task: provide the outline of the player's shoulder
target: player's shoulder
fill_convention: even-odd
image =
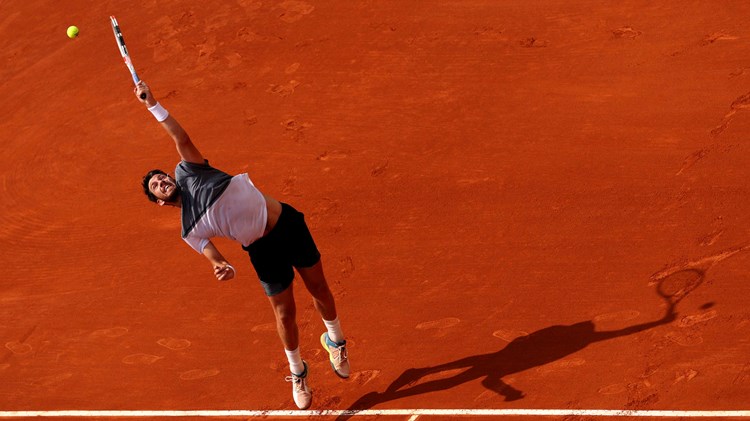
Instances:
[[[193,162],[182,160],[177,164],[175,171],[176,174],[181,173],[185,174],[186,173],[198,172],[204,170],[208,169],[212,169],[207,160],[205,160],[201,163],[197,162]]]

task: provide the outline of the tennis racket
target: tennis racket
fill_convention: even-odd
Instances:
[[[110,19],[114,35],[119,48],[120,52],[125,64],[130,72],[133,79],[134,84],[138,84],[140,80],[136,72],[129,55],[123,36],[118,23],[114,16],[110,16]],[[141,93],[140,98],[142,99],[146,99],[146,93]]]

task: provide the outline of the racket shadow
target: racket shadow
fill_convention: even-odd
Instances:
[[[702,283],[705,276],[705,271],[690,268],[673,272],[652,281],[657,284],[657,292],[666,304],[666,312],[660,319],[633,325],[615,330],[597,331],[593,320],[588,320],[569,325],[555,325],[544,328],[525,336],[517,338],[496,352],[471,356],[429,367],[407,369],[387,387],[384,392],[371,392],[360,397],[348,409],[352,411],[337,418],[339,420],[346,420],[360,410],[367,409],[383,403],[407,397],[435,392],[456,387],[464,383],[481,379],[481,385],[503,397],[507,402],[525,398],[525,393],[504,382],[504,377],[558,361],[595,343],[640,333],[675,321],[677,317],[676,307],[685,297]],[[439,376],[443,373],[459,369],[464,370],[457,374],[434,380],[422,380],[429,376]]]

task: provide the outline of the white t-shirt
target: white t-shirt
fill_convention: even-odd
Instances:
[[[239,242],[244,246],[248,246],[263,235],[267,221],[267,211],[265,199],[262,194],[254,185],[246,173],[233,176],[225,189],[196,222],[192,228],[183,239],[200,254],[212,237],[225,237]]]

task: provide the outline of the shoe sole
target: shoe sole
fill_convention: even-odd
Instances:
[[[339,373],[335,368],[334,364],[332,360],[332,355],[330,350],[326,342],[325,336],[324,332],[321,336],[320,341],[321,339],[321,344],[326,352],[328,353],[329,357],[329,362],[335,374],[339,377],[343,379],[345,379],[349,378],[349,376],[345,376]]]

